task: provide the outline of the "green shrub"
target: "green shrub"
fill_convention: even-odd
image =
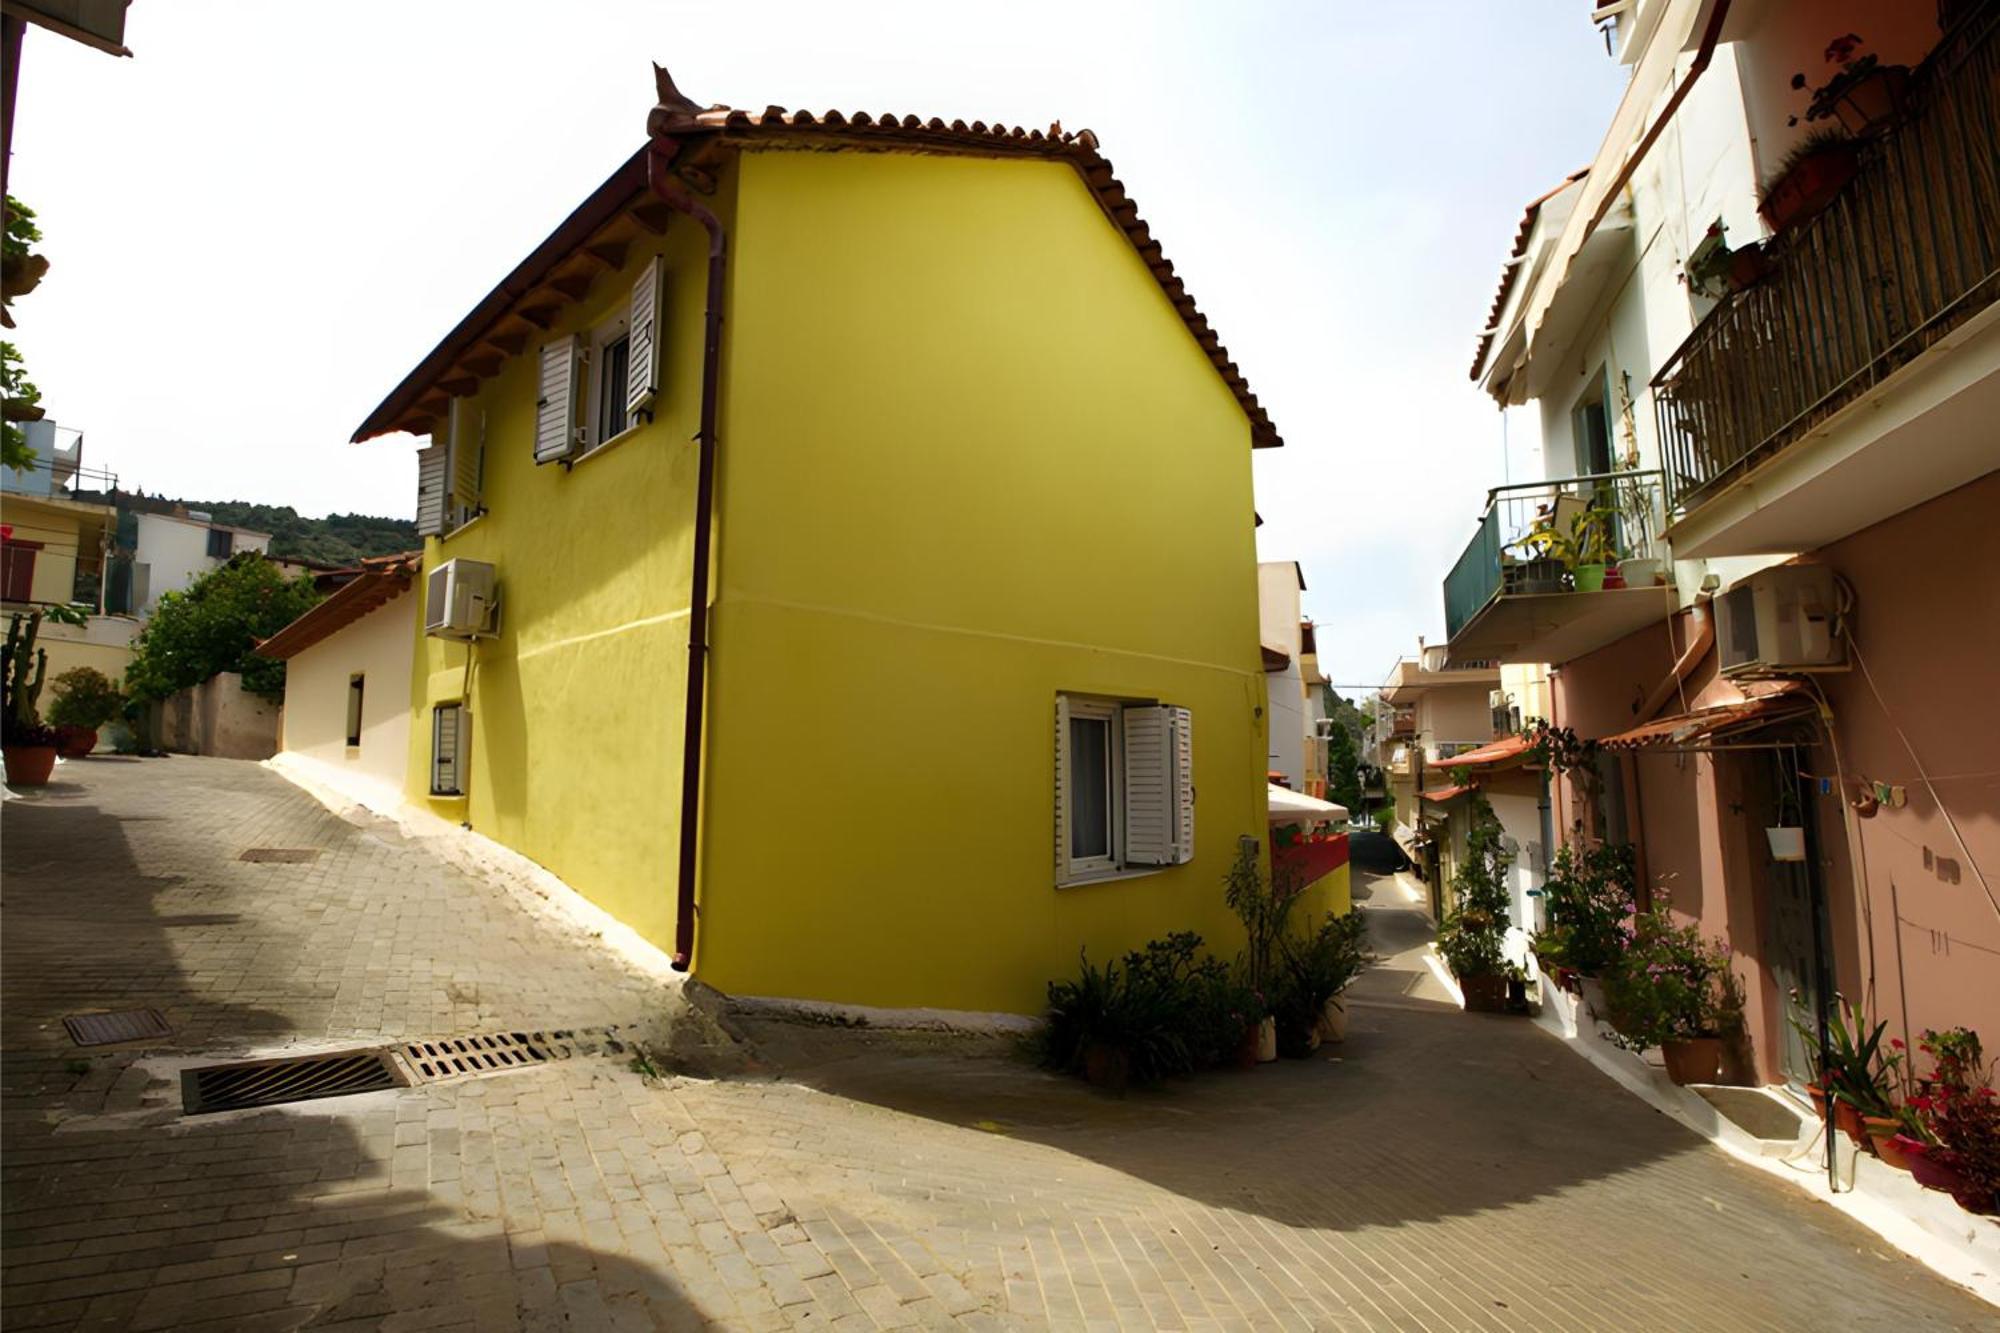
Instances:
[[[1221,960],[1199,953],[1203,939],[1192,932],[1168,935],[1099,968],[1083,954],[1077,978],[1049,984],[1047,1013],[1039,1038],[1040,1058],[1048,1068],[1079,1073],[1092,1046],[1121,1049],[1129,1059],[1131,1079],[1143,1083],[1216,1065],[1233,1056],[1255,1016],[1253,999]]]
[[[55,725],[72,726],[93,730],[99,729],[122,714],[126,701],[114,681],[93,667],[76,667],[57,676],[51,684],[52,700],[47,719]]]
[[[1580,851],[1567,843],[1557,850],[1542,890],[1549,923],[1533,940],[1534,951],[1545,966],[1568,966],[1587,976],[1607,976],[1622,956],[1628,936],[1628,920],[1634,909],[1636,878],[1634,852],[1630,844],[1603,844]]]
[[[1731,969],[1729,948],[1720,942],[1705,942],[1694,925],[1675,927],[1663,904],[1637,917],[1630,946],[1605,978],[1605,991],[1614,1030],[1621,1044],[1632,1049],[1659,1046],[1666,1041],[1721,1036],[1740,1021],[1741,992]]]
[[[1504,975],[1507,966],[1503,948],[1509,922],[1506,874],[1513,858],[1504,848],[1502,827],[1484,796],[1473,796],[1471,828],[1467,831],[1465,855],[1451,878],[1454,906],[1444,921],[1437,944],[1438,951],[1456,978],[1467,978]]]
[[[1280,937],[1280,964],[1270,1007],[1277,1024],[1281,1053],[1302,1053],[1328,1002],[1338,995],[1375,959],[1366,946],[1366,919],[1359,910],[1351,910],[1342,916],[1329,913],[1317,928],[1302,938]]]

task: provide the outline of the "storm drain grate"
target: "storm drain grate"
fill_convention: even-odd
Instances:
[[[404,1043],[399,1049],[416,1083],[428,1083],[518,1069],[569,1058],[587,1047],[571,1029],[475,1035]]]
[[[285,863],[303,863],[315,860],[319,854],[319,849],[306,848],[256,847],[245,850],[237,859],[246,862]]]
[[[171,1035],[172,1030],[158,1010],[145,1009],[78,1015],[63,1018],[63,1023],[73,1041],[80,1046],[109,1045]]]
[[[184,1113],[189,1115],[295,1102],[406,1086],[391,1060],[380,1050],[338,1052],[283,1059],[207,1066],[183,1071],[182,1084]]]

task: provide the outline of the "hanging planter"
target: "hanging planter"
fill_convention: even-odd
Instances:
[[[1767,827],[1766,831],[1772,859],[1779,862],[1803,862],[1806,858],[1804,843],[1804,830],[1802,826],[1781,826]]]

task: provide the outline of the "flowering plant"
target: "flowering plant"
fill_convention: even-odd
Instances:
[[[1658,1046],[1668,1041],[1720,1036],[1740,1023],[1742,996],[1731,966],[1729,947],[1720,941],[1704,941],[1695,925],[1674,927],[1663,902],[1634,920],[1630,945],[1605,980],[1606,997],[1617,1039],[1630,1050]]]
[[[1985,1061],[1977,1034],[1961,1026],[1942,1034],[1926,1029],[1918,1046],[1934,1061],[1933,1073],[1918,1080],[1916,1093],[1908,1100],[1936,1159],[1965,1178],[1969,1189],[1959,1200],[1983,1211],[2000,1210],[2000,1101],[1992,1085],[1992,1067]]]

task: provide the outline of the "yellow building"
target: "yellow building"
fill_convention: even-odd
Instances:
[[[727,992],[868,1006],[1033,1013],[1050,979],[1174,929],[1197,929],[1226,955],[1239,945],[1220,890],[1241,838],[1263,841],[1267,704],[1260,659],[1250,449],[1280,441],[1087,133],[694,107],[662,75],[648,140],[398,386],[355,435],[431,434],[420,460],[425,582],[412,681],[410,796],[536,860]]]
[[[48,653],[47,682],[76,667],[93,667],[115,680],[123,679],[138,623],[129,617],[104,615],[104,572],[117,517],[110,505],[74,498],[81,482],[99,482],[106,474],[81,474],[81,440],[68,443],[51,423],[33,422],[27,435],[38,456],[30,466],[19,470],[0,469],[0,610],[24,613],[57,605],[86,612],[85,623],[74,625],[45,621],[40,628],[36,646]],[[51,697],[45,692],[41,706],[46,710]]]

